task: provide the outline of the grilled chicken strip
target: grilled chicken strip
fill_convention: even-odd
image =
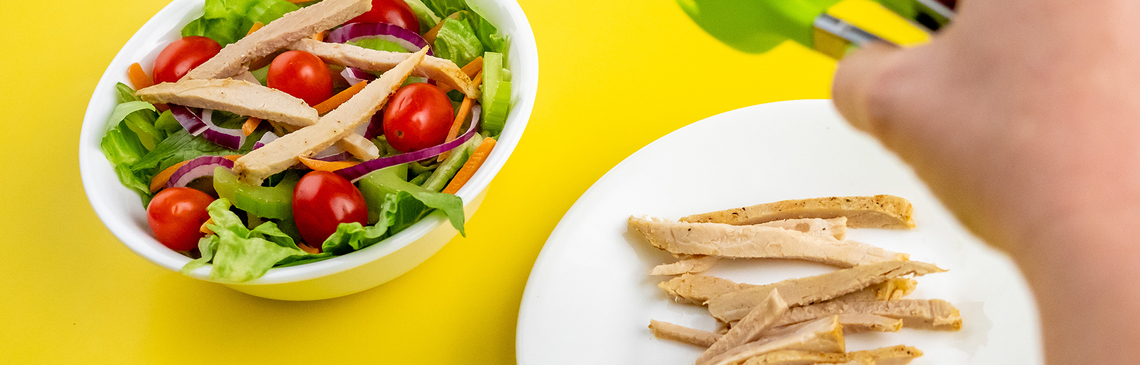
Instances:
[[[888,251],[871,245],[850,241],[840,241],[830,237],[820,237],[793,230],[774,227],[754,226],[737,226],[714,223],[699,223],[669,222],[661,220],[630,217],[628,221],[629,230],[640,234],[656,247],[676,255],[702,255],[741,258],[779,258],[809,260],[843,268],[889,261],[906,260],[909,255]]]
[[[202,79],[214,79],[230,77],[245,71],[251,63],[305,37],[330,29],[370,10],[372,5],[370,0],[325,0],[286,14],[280,18],[269,23],[257,31],[222,49],[218,54],[187,73],[181,80]]]
[[[757,356],[779,350],[793,350],[812,351],[828,353],[845,353],[845,344],[841,325],[837,317],[817,319],[803,324],[787,328],[780,333],[736,347],[722,354],[717,356],[705,363],[709,365],[719,365],[738,364]]]
[[[408,57],[407,53],[379,51],[347,44],[338,44],[322,42],[306,38],[289,45],[289,49],[305,51],[315,55],[328,63],[375,72],[385,72],[391,69]],[[427,77],[459,90],[466,96],[473,99],[478,99],[481,94],[479,87],[456,65],[452,61],[436,57],[428,56],[412,73],[416,76]]]
[[[829,219],[813,218],[789,219],[772,221],[756,224],[757,226],[776,227],[803,232],[814,236],[827,237],[829,236],[842,241],[846,237],[847,229],[847,217],[838,217]]]
[[[782,300],[777,290],[772,290],[769,295],[761,304],[757,306],[737,324],[705,351],[696,361],[698,365],[712,363],[712,359],[734,348],[759,339],[765,332],[769,330],[776,321],[784,315],[788,309],[787,303]]]
[[[882,348],[872,350],[858,351],[849,353],[848,358],[861,365],[906,365],[916,358],[922,356],[923,352],[913,347],[902,345]]]
[[[772,352],[754,357],[743,363],[746,365],[804,365],[823,364],[834,365],[842,363],[848,360],[848,355],[841,353],[830,353],[810,351],[787,350]]]
[[[713,345],[722,335],[711,332],[686,327],[663,321],[651,320],[649,328],[657,338],[668,339],[707,348]]]
[[[145,101],[152,103],[168,103],[197,108],[221,110],[245,116],[250,116],[301,127],[314,124],[318,119],[318,112],[302,100],[279,90],[268,88],[256,83],[229,79],[218,80],[186,80],[173,83],[163,83],[138,90],[135,94]]]
[[[657,285],[678,302],[682,303],[703,305],[707,301],[717,296],[744,289],[765,286],[749,284],[736,283],[726,279],[711,276],[697,275],[684,275]],[[862,301],[877,300],[897,300],[911,293],[917,284],[912,278],[893,278],[880,283],[871,285],[866,288],[838,297],[832,300]]]
[[[784,219],[803,218],[824,218],[847,217],[847,226],[854,228],[876,228],[907,229],[914,228],[914,223],[912,218],[913,208],[910,202],[902,198],[889,195],[834,197],[782,201],[688,216],[680,220],[684,222],[705,223],[722,223],[736,225],[748,225]]]
[[[961,329],[962,323],[959,310],[949,303],[940,299],[922,300],[907,300],[893,301],[851,302],[827,302],[790,309],[785,315],[776,322],[776,326],[795,324],[810,320],[844,314],[871,314],[885,317],[901,319],[903,327],[909,328],[948,331],[957,331]]]
[[[731,292],[711,298],[706,303],[712,315],[723,322],[730,322],[740,320],[756,305],[762,302],[767,296],[768,291],[778,289],[784,299],[791,306],[798,306],[825,301],[896,278],[908,275],[918,276],[946,271],[931,264],[913,261],[894,261],[861,266],[810,277],[787,280],[767,285],[748,288]]]
[[[320,118],[317,124],[303,128],[278,139],[237,159],[233,169],[242,181],[253,184],[260,184],[266,177],[284,170],[297,163],[297,156],[308,157],[328,147],[349,135],[361,124],[370,120],[372,115],[383,107],[392,93],[402,84],[414,68],[423,58],[427,51],[425,47],[373,82],[340,106]]]
[[[653,268],[650,275],[659,276],[666,276],[698,273],[706,271],[712,268],[720,258],[713,256],[696,256],[682,259],[673,263],[659,265]]]

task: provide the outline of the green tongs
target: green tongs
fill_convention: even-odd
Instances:
[[[842,0],[676,0],[679,4],[696,23],[715,37],[733,47],[745,52],[756,53],[766,52],[785,40],[789,39],[837,59],[842,58],[851,50],[871,42],[892,43],[842,20],[827,14],[826,10]],[[950,23],[955,15],[954,11],[936,0],[875,0],[886,8],[932,32]]]

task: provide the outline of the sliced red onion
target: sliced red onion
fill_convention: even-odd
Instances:
[[[362,81],[371,81],[376,79],[377,77],[370,73],[351,67],[347,67],[341,72],[341,76],[351,85],[355,85]]]
[[[383,117],[382,112],[378,112],[373,115],[371,121],[364,125],[364,129],[363,134],[358,128],[357,132],[363,135],[365,138],[370,140],[378,136],[383,134]]]
[[[349,154],[339,147],[335,145],[333,145],[318,153],[311,157],[313,159],[325,161],[342,161],[346,160]]]
[[[189,161],[189,162],[176,170],[171,176],[166,185],[167,188],[178,187],[184,187],[192,181],[201,177],[208,176],[212,176],[216,166],[222,166],[228,168],[233,168],[234,163],[228,159],[220,156],[202,156]]]
[[[465,133],[455,140],[438,145],[407,153],[393,156],[380,158],[364,162],[354,166],[334,171],[335,173],[352,182],[355,182],[372,171],[409,162],[422,160],[433,157],[456,148],[462,145],[473,137],[477,128],[482,108],[478,105],[474,105],[471,110],[473,116],[469,128]]]
[[[196,136],[200,135],[204,138],[214,143],[230,149],[236,150],[241,148],[245,141],[245,134],[239,129],[232,129],[222,128],[216,125],[212,121],[212,114],[213,110],[203,110],[200,115],[186,107],[177,105],[170,104],[170,110],[177,121],[192,135]]]
[[[393,42],[402,46],[410,52],[415,52],[429,45],[419,34],[398,26],[386,23],[353,23],[348,24],[329,33],[326,37],[325,41],[331,43],[344,43],[363,38],[379,38]],[[429,48],[427,55],[434,55]]]
[[[252,149],[256,150],[274,141],[279,138],[276,134],[271,131],[267,131],[254,145]]]

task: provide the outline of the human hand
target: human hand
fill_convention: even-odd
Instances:
[[[1140,247],[1128,228],[1140,226],[1140,26],[1140,2],[1125,0],[1068,1],[1064,0],[959,1],[959,17],[930,44],[905,51],[872,46],[842,61],[834,83],[834,99],[839,111],[855,126],[873,135],[909,163],[959,219],[988,242],[1010,253],[1027,277],[1037,296],[1045,332],[1047,357],[1051,363],[1131,363],[1140,357],[1140,317],[1135,309],[1140,305]]]

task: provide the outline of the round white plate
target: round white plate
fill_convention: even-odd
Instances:
[[[692,364],[703,348],[655,338],[647,328],[650,318],[713,331],[717,325],[703,307],[672,303],[656,285],[669,277],[652,277],[647,274],[654,265],[673,261],[672,257],[627,234],[626,219],[633,214],[676,219],[686,215],[787,199],[833,196],[891,194],[911,200],[917,229],[906,231],[864,229],[848,231],[850,239],[910,254],[912,259],[934,263],[950,272],[919,277],[917,290],[909,298],[941,298],[959,307],[965,327],[959,332],[937,332],[905,329],[897,333],[866,333],[847,336],[848,352],[901,344],[915,346],[926,353],[912,364],[1039,364],[1043,359],[1036,307],[1026,283],[1010,260],[969,234],[935,198],[906,165],[872,139],[848,127],[826,99],[758,105],[714,116],[669,134],[633,154],[602,177],[574,204],[548,239],[531,273],[521,305],[517,335],[517,355],[519,364]],[[720,264],[706,273],[756,285],[829,272],[834,268],[803,262],[772,260],[737,260]]]

